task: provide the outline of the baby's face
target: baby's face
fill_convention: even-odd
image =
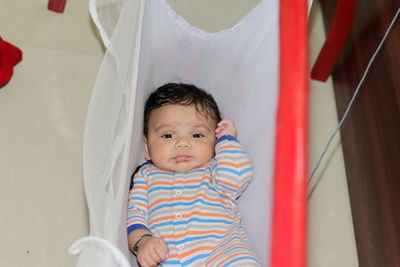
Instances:
[[[200,167],[212,159],[214,155],[214,150],[216,137],[215,133],[216,125],[216,120],[206,118],[196,111],[196,107],[193,105],[186,106],[182,105],[166,105],[151,111],[148,126],[148,133],[145,139],[145,148],[146,156],[151,159],[154,165],[163,170],[175,172],[186,172]]]

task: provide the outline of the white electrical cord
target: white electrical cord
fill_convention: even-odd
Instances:
[[[326,145],[325,146],[323,151],[316,165],[313,169],[310,175],[308,184],[312,184],[311,183],[316,171],[319,167],[331,143],[338,132],[339,131],[351,108],[355,99],[359,92],[361,86],[364,81],[369,70],[371,66],[374,61],[376,56],[380,50],[383,44],[386,39],[388,34],[391,30],[400,13],[400,9],[399,7],[396,13],[386,31],[383,37],[376,50],[372,56],[362,77],[358,84],[354,93],[347,107],[345,112],[340,121],[337,127],[333,133],[330,137]],[[314,191],[312,189],[310,192]]]

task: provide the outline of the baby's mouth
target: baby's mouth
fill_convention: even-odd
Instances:
[[[184,154],[183,155],[179,155],[174,157],[174,159],[177,163],[184,162],[188,161],[191,157],[191,156]]]

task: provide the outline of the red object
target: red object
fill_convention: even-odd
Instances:
[[[48,9],[52,11],[61,13],[64,12],[65,7],[66,3],[66,0],[49,0],[48,5]]]
[[[317,80],[322,81],[326,81],[333,69],[344,47],[346,41],[350,32],[352,23],[354,17],[356,2],[356,0],[339,0],[337,6],[332,24],[327,39],[324,44],[314,65],[311,74],[311,78]]]
[[[22,59],[22,51],[18,48],[0,38],[0,88],[6,85],[10,80],[13,74],[13,69],[15,65],[19,63]]]
[[[309,79],[308,62],[307,0],[280,0],[280,14],[279,18],[280,32],[280,85],[277,120],[275,159],[274,188],[272,230],[271,267],[304,267],[306,259],[306,223],[307,181],[308,174],[307,161],[308,117],[308,83]]]

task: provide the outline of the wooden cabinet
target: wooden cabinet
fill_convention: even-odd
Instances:
[[[357,246],[359,262],[361,267],[400,267],[400,19],[398,19],[371,68],[366,78],[359,94],[341,130],[341,135]],[[358,0],[355,17],[353,23],[351,33],[344,50],[333,72],[334,90],[337,104],[338,116],[341,118],[370,60],[392,19],[400,6],[400,0]],[[338,0],[320,0],[326,28],[329,29]]]

